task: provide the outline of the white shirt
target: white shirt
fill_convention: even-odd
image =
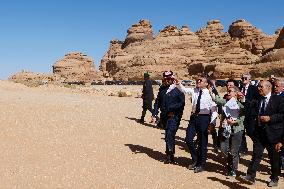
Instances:
[[[244,95],[246,96],[247,95],[247,91],[249,87],[250,83],[248,83],[248,84],[244,86]]]
[[[202,93],[200,101],[200,110],[199,114],[211,114],[211,124],[216,119],[218,115],[217,111],[217,107],[216,103],[212,100],[212,98],[209,93],[209,91],[206,87],[205,89],[202,89]],[[197,100],[199,95],[199,89],[195,87],[196,88],[186,88],[181,84],[175,86],[184,93],[187,93],[192,95],[192,112],[194,113],[196,109]]]

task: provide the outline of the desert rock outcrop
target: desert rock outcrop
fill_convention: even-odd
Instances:
[[[65,81],[77,81],[88,82],[92,81],[98,77],[98,75],[92,58],[91,58],[86,55],[79,52],[74,52],[66,54],[64,58],[57,61],[53,66],[53,73],[59,75],[63,78],[66,78]]]
[[[111,41],[109,50],[102,59],[100,69],[104,73],[108,72],[110,76],[118,80],[122,79],[123,80],[127,79],[131,80],[138,79],[142,79],[144,71],[150,71],[153,78],[160,78],[161,72],[168,69],[172,70],[180,77],[187,77],[188,73],[187,67],[189,63],[197,62],[206,62],[207,60],[204,56],[205,54],[202,48],[198,37],[195,33],[191,32],[189,28],[185,26],[178,28],[175,26],[167,26],[154,38],[147,38],[147,40],[132,40],[132,43],[127,42],[127,45],[123,42],[116,40]],[[152,27],[147,20],[147,29]],[[142,27],[141,24],[135,24],[134,27]],[[138,23],[144,23],[143,19]],[[133,27],[128,30],[132,30]]]
[[[209,70],[213,71],[217,77],[238,77],[244,72],[249,72],[253,71],[258,67],[262,68],[259,64],[263,65],[264,69],[268,69],[270,66],[264,66],[263,63],[267,62],[263,58],[267,53],[274,49],[274,45],[283,44],[278,37],[280,32],[270,36],[265,34],[259,29],[243,19],[232,22],[228,32],[223,31],[224,27],[219,20],[214,20],[208,21],[207,26],[194,33],[186,26],[179,27],[170,25],[161,30],[156,36],[153,36],[152,26],[148,20],[142,20],[132,26],[128,31],[128,35],[124,41],[112,40],[109,49],[101,61],[100,70],[107,76],[114,79],[124,80],[131,79],[142,79],[144,71],[149,71],[153,78],[160,78],[161,72],[168,69],[172,70],[177,74],[179,78],[190,78],[198,72]],[[273,58],[279,59],[277,55]],[[269,59],[269,61],[274,61],[274,59]],[[283,56],[281,52],[279,56]]]

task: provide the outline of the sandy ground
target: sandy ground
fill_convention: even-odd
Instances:
[[[266,183],[269,179],[267,157],[263,160],[258,172],[256,185],[252,186],[241,183],[237,180],[226,180],[226,160],[212,150],[212,142],[210,138],[206,171],[196,174],[186,168],[191,159],[184,142],[185,132],[188,122],[190,105],[188,100],[181,125],[176,138],[176,157],[177,165],[167,165],[163,164],[165,146],[164,139],[164,131],[157,128],[147,122],[144,125],[137,123],[141,113],[142,99],[131,97],[123,98],[99,95],[74,93],[67,89],[55,90],[42,87],[36,88],[29,88],[20,84],[16,84],[5,81],[0,81],[0,184],[0,188],[88,188],[230,188],[267,188]],[[244,175],[251,156],[247,156],[241,160],[238,174]],[[283,173],[279,182],[279,188],[284,188]],[[139,91],[141,86],[137,86],[130,89]],[[252,147],[251,141],[249,141],[249,151]],[[99,86],[107,88],[111,86]],[[147,119],[150,118],[148,112]]]

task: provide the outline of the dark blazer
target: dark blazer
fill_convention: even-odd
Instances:
[[[157,116],[159,108],[161,111],[161,117],[167,117],[167,116],[169,112],[173,112],[174,114],[175,115],[182,116],[184,107],[185,105],[185,97],[183,93],[179,90],[176,88],[172,90],[168,93],[166,95],[166,91],[167,91],[169,87],[161,86],[158,93],[157,97],[155,101],[154,107],[152,115],[155,116]]]
[[[272,94],[268,103],[264,114],[270,117],[270,121],[267,123],[263,124],[263,126],[260,126],[258,121],[256,121],[255,120],[255,125],[256,131],[262,131],[266,132],[266,134],[268,142],[274,144],[280,142],[283,134],[283,130],[284,112],[284,100],[282,97]],[[260,97],[259,99],[255,101],[254,112],[259,112],[261,104],[262,99]],[[258,120],[259,113],[258,114],[254,119]]]
[[[150,79],[146,79],[143,84],[142,96],[143,100],[144,101],[151,104],[153,99],[154,99],[153,89],[152,85],[152,81]]]
[[[245,97],[246,101],[250,101],[259,97],[258,87],[257,89],[257,87],[253,85],[249,85],[248,89],[247,90],[246,96]],[[240,90],[242,91],[243,86],[242,88],[241,86]]]
[[[245,98],[245,103],[243,104],[245,107],[245,112],[244,110],[245,117],[244,124],[247,129],[249,128],[247,127],[253,127],[251,126],[255,124],[250,123],[254,120],[249,119],[252,117],[250,116],[256,116],[258,113],[258,109],[257,111],[253,111],[251,105],[254,103],[252,102],[262,97],[259,94],[257,86],[249,85]],[[244,86],[240,87],[240,91],[242,91],[243,87]]]

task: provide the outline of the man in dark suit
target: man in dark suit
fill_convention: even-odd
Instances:
[[[284,93],[283,88],[284,90],[284,84],[282,80],[278,79],[276,79],[274,83],[275,84],[274,93],[277,95],[282,96],[280,97],[284,98]],[[284,169],[284,150],[281,150],[280,155],[281,153],[280,160],[280,164],[283,171]]]
[[[159,108],[161,112],[160,116],[160,120],[165,127],[166,157],[164,164],[174,164],[175,144],[175,136],[180,124],[181,119],[182,117],[185,104],[185,98],[184,94],[177,89],[175,84],[173,84],[174,76],[172,71],[165,71],[163,74],[163,85],[160,89],[156,98],[152,114],[152,118],[155,119],[158,114]]]
[[[242,78],[242,85],[240,88],[240,90],[245,97],[245,104],[244,102],[245,110],[245,118],[244,122],[245,132],[243,132],[242,141],[239,152],[240,154],[240,156],[246,155],[248,151],[245,133],[252,139],[253,136],[254,126],[253,120],[249,120],[251,112],[249,105],[250,103],[253,99],[257,99],[259,95],[257,87],[253,85],[251,85],[251,75],[249,74],[243,74],[241,80]]]
[[[278,176],[280,172],[280,167],[279,160],[280,156],[279,152],[275,149],[275,145],[280,142],[282,137],[283,131],[284,107],[283,98],[272,93],[272,84],[268,81],[261,81],[258,87],[259,93],[262,98],[252,101],[250,107],[253,112],[258,112],[256,116],[253,116],[255,126],[253,141],[253,152],[252,159],[249,165],[246,176],[241,176],[242,179],[250,184],[255,184],[256,171],[261,161],[264,149],[266,148],[269,156],[271,168],[271,174],[270,178],[271,180],[268,184],[269,187],[273,187],[278,185]]]

